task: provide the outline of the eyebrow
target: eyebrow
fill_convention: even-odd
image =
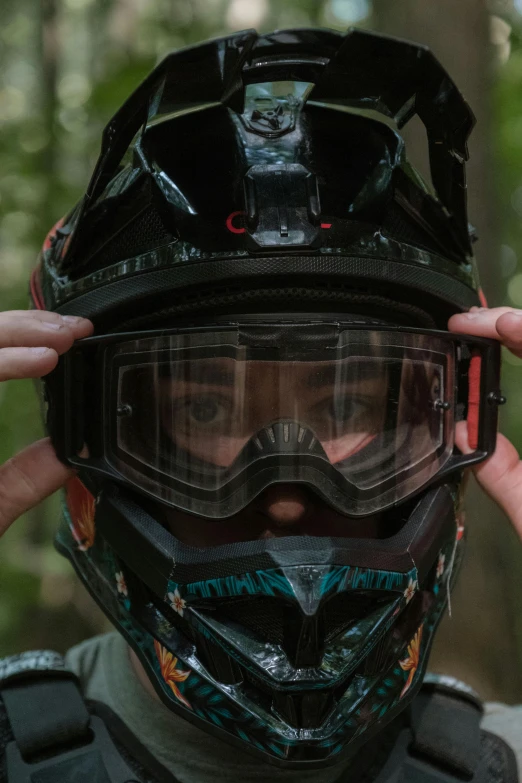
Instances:
[[[333,364],[310,373],[306,380],[306,387],[313,389],[317,389],[327,386],[331,386],[337,383],[348,383],[356,381],[376,379],[382,378],[384,381],[383,365],[372,361],[364,361],[354,362],[338,365]],[[348,371],[355,369],[355,372]]]
[[[308,389],[318,389],[340,383],[347,383],[372,379],[383,378],[383,365],[370,360],[361,361],[338,364],[333,363],[310,371],[303,383]],[[163,377],[171,381],[181,381],[195,384],[233,387],[237,380],[237,374],[216,364],[200,364],[193,362],[186,370],[170,366],[170,373],[166,372]]]
[[[176,372],[175,369],[169,377],[169,380],[174,381],[179,380],[190,383],[231,387],[235,385],[236,378],[235,374],[217,365],[200,365],[194,363],[189,366],[188,371]]]

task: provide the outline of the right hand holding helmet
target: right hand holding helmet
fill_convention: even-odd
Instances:
[[[495,452],[490,458],[474,467],[473,471],[480,485],[507,515],[522,540],[522,461],[514,445],[503,435],[499,432]],[[516,356],[520,358],[522,354],[522,315],[520,311],[510,307],[484,308],[472,307],[469,312],[454,315],[450,320],[448,328],[455,332],[498,340]],[[467,442],[462,440],[457,444],[465,454],[468,449]]]
[[[0,313],[0,382],[15,379],[42,377],[55,368],[59,356],[70,349],[75,340],[89,336],[94,328],[89,320],[45,311],[33,311],[15,310]],[[45,438],[32,444],[0,466],[0,535],[23,513],[36,505],[63,485],[73,472],[58,460],[49,439]]]

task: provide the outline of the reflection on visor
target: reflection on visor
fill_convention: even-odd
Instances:
[[[230,467],[250,438],[271,423],[280,419],[294,420],[311,429],[322,445],[330,462],[334,464],[342,461],[361,448],[384,428],[385,402],[388,385],[386,369],[371,361],[358,364],[352,361],[345,364],[249,362],[239,364],[230,358],[191,364],[185,362],[177,370],[177,378],[159,380],[161,423],[174,444],[200,459],[221,467]]]
[[[113,393],[109,401],[113,440],[110,445],[111,459],[119,471],[158,497],[179,505],[179,487],[186,493],[182,506],[191,511],[191,494],[211,493],[217,508],[223,498],[227,509],[239,510],[265,486],[276,481],[304,481],[318,488],[329,482],[344,496],[343,511],[354,514],[371,513],[411,493],[429,479],[448,459],[452,451],[453,415],[443,409],[447,391],[453,391],[452,344],[436,336],[347,330],[340,335],[337,347],[320,351],[303,346],[274,348],[247,347],[234,344],[235,332],[182,334],[121,343],[110,358]]]

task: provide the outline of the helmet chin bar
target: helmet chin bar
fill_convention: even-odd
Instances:
[[[438,580],[434,569],[443,552],[447,563],[454,559],[457,533],[454,510],[455,486],[445,485],[427,491],[396,535],[379,540],[298,536],[229,544],[201,550],[179,542],[124,490],[108,483],[98,497],[95,526],[112,558],[116,558],[126,578],[129,592],[122,615],[121,601],[108,599],[106,583],[95,576],[92,562],[59,540],[58,544],[72,560],[79,574],[138,654],[163,701],[192,721],[232,742],[237,734],[226,719],[219,728],[186,710],[168,694],[147,649],[146,639],[154,639],[177,659],[180,667],[212,688],[226,704],[231,716],[238,705],[253,725],[268,724],[276,746],[284,747],[285,765],[333,763],[331,738],[338,736],[341,747],[352,739],[360,712],[376,698],[376,688],[384,675],[403,684],[403,673],[398,664],[419,626],[424,625],[425,660],[434,630],[446,605],[449,582]],[[398,692],[384,711],[380,728],[402,710],[415,688],[400,698]],[[262,749],[266,761],[284,762],[267,746]],[[184,604],[181,614],[174,611],[170,597],[176,594]],[[350,753],[359,745],[350,741]],[[190,691],[183,692],[190,703]],[[420,668],[415,684],[420,684]]]

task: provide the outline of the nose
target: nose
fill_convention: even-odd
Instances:
[[[283,530],[305,523],[312,510],[314,505],[311,493],[301,486],[292,484],[276,484],[266,489],[259,497],[256,505],[263,516],[268,519],[268,529]]]

